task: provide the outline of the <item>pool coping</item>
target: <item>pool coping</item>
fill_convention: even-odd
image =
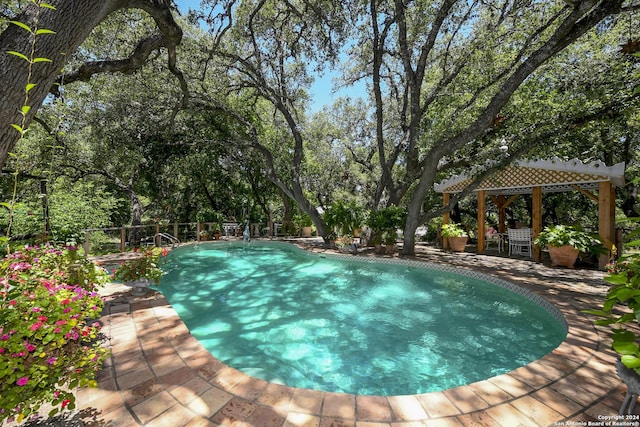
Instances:
[[[568,325],[567,337],[555,350],[537,361],[493,378],[438,392],[399,396],[364,396],[299,389],[266,382],[246,375],[217,360],[193,337],[164,297],[156,292],[144,297],[133,297],[120,285],[112,284],[102,320],[113,355],[99,374],[99,388],[78,390],[78,406],[94,413],[97,419],[118,425],[251,426],[305,426],[402,427],[422,425],[480,425],[484,426],[559,425],[600,420],[616,415],[626,389],[615,374],[615,357],[606,338],[581,311],[599,302],[605,289],[597,289],[590,294],[593,284],[578,282],[587,292],[577,292],[566,278],[580,273],[549,268],[526,260],[498,260],[492,268],[473,264],[491,257],[466,254],[448,261],[471,264],[458,267],[509,283],[510,265],[540,276],[512,284],[548,302],[561,312]],[[328,256],[352,257],[327,251]],[[420,258],[400,261],[424,263]],[[548,282],[546,276],[562,284]],[[434,249],[442,253],[446,263],[447,253]]]

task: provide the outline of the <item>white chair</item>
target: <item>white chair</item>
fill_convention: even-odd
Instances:
[[[504,245],[503,236],[499,233],[493,232],[487,232],[485,235],[485,250],[489,248],[490,243],[495,243],[497,246],[499,252],[502,252],[504,248],[503,243]]]
[[[522,228],[518,229],[508,229],[509,251],[509,257],[513,254],[524,255],[530,258],[532,257],[532,232],[531,228]]]

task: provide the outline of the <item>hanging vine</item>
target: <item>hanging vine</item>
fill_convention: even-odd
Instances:
[[[24,96],[22,106],[20,107],[21,119],[20,123],[12,123],[11,125],[19,134],[19,141],[25,140],[28,131],[27,116],[31,110],[30,99],[30,91],[38,85],[33,81],[33,71],[36,64],[40,63],[51,62],[52,59],[36,56],[36,41],[39,36],[54,34],[56,33],[52,30],[44,28],[39,28],[39,19],[42,10],[46,8],[55,10],[55,6],[40,0],[31,0],[31,3],[37,6],[33,22],[31,26],[23,22],[12,20],[9,23],[17,26],[28,32],[31,38],[30,47],[28,52],[21,52],[10,50],[5,53],[13,55],[23,60],[27,63],[26,83],[24,89]],[[9,243],[11,238],[11,233],[14,217],[14,210],[16,205],[19,170],[19,162],[17,162],[15,170],[12,172],[13,178],[13,182],[11,198],[10,202],[2,202],[0,205],[6,207],[9,212],[9,220],[5,236],[0,237],[0,244],[6,245],[7,254],[11,251]],[[10,153],[10,157],[17,157],[16,153]]]

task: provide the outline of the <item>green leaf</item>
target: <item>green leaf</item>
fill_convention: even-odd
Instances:
[[[41,3],[40,2],[40,6],[44,8],[47,8],[52,10],[56,10],[55,6],[52,5],[48,3],[43,3],[45,2]]]
[[[25,61],[29,62],[29,58],[25,55],[19,52],[15,51],[7,51],[7,53],[18,57],[25,60]]]
[[[32,33],[32,29],[28,25],[24,23],[19,21],[15,21],[11,20],[9,22],[19,27],[24,29],[30,33]]]
[[[36,35],[51,34],[56,34],[56,32],[48,29],[43,29],[45,28],[36,30]]]
[[[52,60],[48,58],[38,57],[32,60],[33,63],[46,62],[52,62]]]
[[[30,110],[31,108],[31,107],[27,105],[23,105],[21,109],[22,114],[26,116]]]
[[[12,124],[10,125],[20,133],[22,134],[24,131],[22,127],[16,124]]]
[[[627,367],[632,369],[635,368],[639,368],[640,366],[640,360],[637,356],[629,355],[623,355],[621,358],[622,363]]]
[[[591,310],[584,310],[582,311],[583,313],[588,314],[604,317],[608,316],[608,313],[602,310],[598,310],[595,309]]]
[[[36,87],[36,84],[34,83],[28,83],[25,87],[25,91],[28,92],[35,87]]]
[[[638,351],[638,345],[634,342],[621,342],[613,341],[612,347],[616,352],[622,355],[635,355]]]

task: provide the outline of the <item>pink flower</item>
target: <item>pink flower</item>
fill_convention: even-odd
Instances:
[[[52,357],[50,358],[49,358],[47,362],[48,362],[49,365],[53,365],[56,361],[57,359],[56,357]]]
[[[44,322],[48,320],[48,317],[44,316],[38,316],[38,320]]]
[[[26,348],[28,352],[30,352],[34,351],[36,347],[32,344],[28,343],[26,340],[24,343]]]
[[[32,324],[29,329],[32,331],[36,331],[37,330],[41,327],[43,326],[42,322],[37,322],[33,324]]]
[[[58,326],[60,326],[65,324],[68,322],[64,319],[60,320],[59,320],[54,323]]]
[[[19,386],[23,386],[27,384],[29,379],[27,378],[29,377],[22,377],[18,379],[16,383]]]
[[[14,306],[18,303],[17,302],[16,300],[12,300],[8,303],[12,306]]]

